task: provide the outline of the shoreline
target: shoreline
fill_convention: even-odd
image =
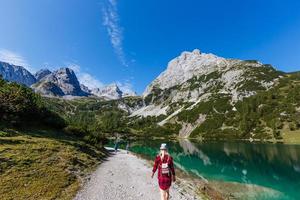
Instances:
[[[125,150],[120,150],[116,153],[113,153],[112,148],[105,148],[112,153],[104,162],[100,164],[96,170],[89,177],[77,194],[74,200],[83,200],[87,199],[92,200],[100,200],[104,199],[109,200],[126,199],[131,200],[139,199],[156,200],[160,198],[158,183],[156,176],[151,180],[151,173],[152,169],[147,161],[131,153],[127,154]],[[171,200],[202,200],[203,198],[197,196],[197,191],[188,187],[182,187],[180,178],[176,182],[171,185],[170,192]]]
[[[184,171],[176,166],[176,184],[182,189],[187,192],[192,193],[193,193],[194,197],[194,198],[205,199],[213,199],[221,200],[225,199],[221,196],[225,194],[223,194],[216,190],[211,186],[210,182],[203,177],[196,176]],[[143,160],[146,161],[147,165],[152,168],[153,161],[150,160],[142,155],[141,155],[135,153],[131,153],[134,155],[138,158]]]
[[[284,194],[274,189],[258,185],[247,183],[242,183],[229,181],[215,180],[208,180],[203,177],[199,175],[192,174],[181,169],[177,167],[176,170],[176,183],[179,187],[187,192],[192,192],[196,196],[201,199],[211,199],[215,200],[234,199],[264,199],[269,198],[274,199],[274,197],[283,198],[285,197]],[[139,154],[131,153],[139,158],[146,161],[150,168],[154,162],[145,156]]]
[[[151,180],[152,161],[139,154],[131,153],[127,154],[125,150],[119,149],[117,153],[113,153],[113,148],[106,147],[110,154],[105,161],[98,166],[94,172],[89,175],[74,199],[75,200],[100,200],[104,199],[108,200],[125,199],[139,199],[147,197],[146,200],[156,200],[160,198],[159,193],[159,189],[156,176]],[[283,197],[283,194],[273,189],[257,185],[242,183],[222,181],[212,180],[208,180],[189,173],[177,168],[176,171],[176,182],[170,187],[171,200],[205,200],[212,199],[216,200],[233,199],[259,199],[262,197]]]
[[[205,139],[194,137],[189,137],[187,138],[175,136],[169,137],[164,137],[150,136],[151,139],[156,140],[162,140],[166,139],[174,141],[183,140],[188,140],[202,142],[241,142],[251,144],[273,144],[292,145],[300,145],[300,136],[297,135],[297,139],[295,139],[295,141],[287,139],[288,138],[280,139],[259,139],[255,138],[247,139],[233,139],[213,138]],[[134,135],[129,137],[128,138],[128,139],[133,140],[145,139],[149,139],[149,137],[143,136],[138,136]],[[111,137],[108,139],[114,140],[115,137]]]

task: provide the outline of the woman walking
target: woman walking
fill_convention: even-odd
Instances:
[[[152,179],[154,175],[157,169],[158,169],[158,180],[161,196],[161,200],[169,200],[169,190],[172,180],[174,183],[176,179],[175,176],[175,171],[173,162],[173,158],[169,155],[167,149],[167,144],[163,143],[160,148],[160,154],[156,156],[155,161],[152,172]]]
[[[118,152],[119,142],[118,137],[116,136],[114,148],[116,154]]]

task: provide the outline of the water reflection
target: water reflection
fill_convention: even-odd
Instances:
[[[210,180],[217,180],[241,183],[253,184],[266,187],[283,193],[287,195],[289,199],[300,199],[300,195],[296,192],[300,186],[300,146],[294,145],[272,144],[259,144],[219,142],[202,143],[185,140],[181,140],[177,142],[169,142],[170,150],[176,164],[179,168]],[[151,141],[136,141],[131,147],[133,151],[146,155],[152,158],[157,154],[159,145],[163,141]]]
[[[209,157],[205,154],[193,144],[193,143],[186,139],[181,139],[183,140],[179,140],[179,145],[183,148],[183,152],[187,155],[191,154],[196,155],[203,161],[204,165],[211,165],[211,163]]]

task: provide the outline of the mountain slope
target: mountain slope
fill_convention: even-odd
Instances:
[[[41,131],[24,131],[20,132],[15,131],[15,134],[8,137],[0,137],[0,149],[1,153],[0,157],[1,161],[0,166],[0,199],[4,200],[9,199],[25,199],[29,200],[42,199],[73,199],[84,180],[90,173],[94,171],[101,161],[105,157],[106,151],[102,148],[87,144],[80,138],[70,136],[60,131],[55,131],[43,130]],[[1,130],[0,133],[6,133]]]
[[[101,88],[96,88],[91,91],[91,93],[95,95],[95,96],[102,97],[109,100],[115,99],[119,99],[123,97],[123,93],[120,89],[117,84],[111,84]]]
[[[133,96],[137,96],[136,93],[130,90],[124,92],[119,88],[117,84],[112,84],[104,86],[105,87],[91,89],[82,84],[80,84],[75,73],[71,69],[67,68],[62,68],[53,72],[47,69],[42,69],[38,71],[33,75],[23,67],[13,65],[0,61],[0,74],[5,80],[18,83],[23,84],[34,89],[34,91],[40,94],[47,96],[63,97],[66,96],[72,97],[85,96],[95,96],[100,97],[106,100],[110,100],[119,99],[125,97]]]
[[[35,83],[36,81],[35,77],[27,70],[24,67],[18,66],[3,62],[0,61],[0,74],[3,78],[4,79],[8,81],[15,82],[28,86],[29,86]]]
[[[97,88],[93,89],[89,92],[92,92],[90,93],[98,97],[101,97],[107,100],[113,100],[120,99],[126,97],[133,97],[138,95],[136,93],[132,91],[128,91],[124,92],[121,90],[117,84],[113,83],[105,86],[101,88]]]
[[[85,178],[100,162],[104,157],[106,152],[103,148],[105,138],[102,132],[98,130],[92,132],[88,130],[83,126],[78,129],[72,127],[62,118],[57,114],[49,110],[45,105],[46,102],[39,95],[34,93],[31,89],[23,85],[6,81],[0,78],[0,184],[0,199],[59,199],[72,199]]]
[[[233,106],[227,103],[223,99],[201,103],[194,110],[185,110],[179,114],[177,120],[186,123],[196,124],[195,128],[191,132],[191,137],[198,137],[214,139],[218,138],[260,140],[264,139],[273,140],[281,140],[286,141],[293,135],[298,134],[299,139],[300,119],[300,73],[285,74],[275,86],[265,91],[260,91],[255,95],[243,99],[239,101]],[[206,115],[206,119],[203,123],[197,124],[193,121],[197,119],[198,115]]]
[[[40,95],[36,94],[29,88],[23,85],[8,82],[0,78],[0,130],[4,127],[17,127],[24,126],[29,127],[30,125],[34,125],[45,126],[55,128],[60,128],[65,126],[64,120],[57,115],[46,108],[41,100]]]
[[[39,81],[46,76],[52,73],[50,70],[46,69],[42,69],[40,70],[34,74],[35,77],[37,81]]]
[[[67,122],[73,126],[80,127],[85,127],[91,130],[101,127],[102,130],[108,133],[115,130],[122,132],[128,128],[125,122],[128,114],[139,108],[143,105],[143,100],[139,97],[125,97],[125,98],[107,101],[104,101],[99,98],[94,97],[90,96],[91,97],[86,97],[69,100],[65,99],[55,98],[44,98],[47,108],[58,114],[64,118]]]
[[[207,99],[212,93],[219,93],[231,95],[233,102],[254,94],[258,90],[264,90],[270,88],[279,77],[281,73],[276,71],[272,66],[262,64],[257,61],[245,61],[233,59],[227,59],[216,56],[212,54],[206,54],[202,53],[198,50],[194,50],[193,52],[184,52],[178,57],[169,62],[167,69],[163,72],[148,86],[143,95],[146,99],[146,103],[153,103],[157,104],[165,102],[167,99],[169,103],[180,102],[198,102],[200,97],[202,100]]]
[[[47,75],[40,80],[41,81],[37,83],[32,86],[32,87],[36,92],[42,94],[42,95],[57,96],[63,96],[67,95],[76,96],[86,96],[89,94],[82,90],[79,82],[73,70],[72,70],[68,68],[62,68],[60,69],[55,71]]]
[[[158,125],[164,127],[170,126],[179,127],[177,134],[181,137],[191,137],[218,138],[230,137],[235,138],[280,138],[281,134],[272,129],[269,123],[260,121],[265,124],[258,129],[258,124],[257,119],[251,115],[247,115],[249,110],[244,110],[241,106],[250,107],[249,99],[270,95],[270,91],[275,90],[283,81],[290,82],[290,75],[284,73],[276,70],[271,65],[267,65],[251,60],[226,59],[210,54],[201,53],[198,49],[191,52],[183,52],[181,55],[169,62],[167,69],[163,72],[148,86],[143,95],[145,106],[131,114],[131,117],[154,117],[161,120],[156,120]],[[249,125],[249,121],[255,121],[256,123]]]
[[[227,139],[232,140],[237,139],[258,140],[289,141],[297,139],[300,131],[300,77],[299,73],[284,73],[276,70],[270,65],[265,65],[255,61],[246,61],[222,58],[209,54],[202,54],[198,51],[184,53],[170,62],[167,69],[147,87],[143,97],[130,97],[107,101],[90,97],[73,100],[47,99],[48,108],[63,116],[70,124],[88,127],[90,129],[98,128],[107,133],[118,132],[140,136],[190,137],[204,139]],[[116,85],[113,90],[106,90],[117,92]]]

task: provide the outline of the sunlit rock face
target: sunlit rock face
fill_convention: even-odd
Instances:
[[[101,88],[96,88],[91,91],[92,94],[96,96],[101,97],[108,99],[118,99],[122,98],[123,94],[123,93],[117,85],[118,84],[111,84]]]
[[[163,120],[158,122],[158,125],[163,126],[168,123],[180,125],[181,129],[179,130],[178,135],[185,138],[190,136],[198,127],[209,119],[213,119],[219,116],[223,116],[233,109],[234,105],[239,101],[247,97],[257,94],[258,91],[264,91],[270,89],[277,83],[281,73],[276,70],[270,65],[266,65],[254,60],[243,60],[223,58],[212,54],[202,53],[197,49],[190,52],[184,51],[177,57],[171,60],[164,71],[148,85],[143,94],[144,106],[138,110],[134,111],[130,116],[137,116],[144,117],[149,116],[158,117]],[[229,128],[220,124],[220,131]]]
[[[32,87],[36,92],[41,94],[43,95],[66,96],[64,95],[77,96],[85,96],[89,95],[88,93],[84,92],[81,88],[80,84],[73,70],[69,68],[62,68],[60,69],[55,71],[42,78],[39,82],[33,85]]]
[[[195,103],[209,99],[212,94],[230,95],[232,102],[235,102],[249,96],[255,94],[257,90],[265,90],[273,86],[276,79],[279,75],[273,67],[269,65],[265,65],[257,61],[252,60],[246,61],[235,59],[227,59],[211,54],[202,53],[197,49],[191,52],[184,52],[180,55],[169,62],[165,71],[161,73],[158,77],[151,82],[142,95],[146,100],[146,104],[169,104],[179,102],[193,102]]]
[[[29,86],[35,83],[36,81],[35,77],[27,70],[24,67],[20,66],[13,65],[5,62],[1,62],[0,60],[0,74],[4,79],[8,81],[15,82],[28,86]]]
[[[100,88],[95,88],[90,91],[91,93],[92,94],[98,97],[101,97],[108,100],[114,100],[119,99],[125,97],[133,97],[138,95],[133,91],[128,90],[128,91],[125,92],[121,90],[117,84],[113,83],[111,84],[110,84]]]
[[[233,100],[237,100],[245,96],[253,95],[252,90],[244,90],[239,87],[244,84],[243,82],[251,81],[256,82],[262,87],[266,89],[273,85],[275,77],[269,81],[269,78],[264,79],[263,76],[267,76],[275,70],[271,66],[263,64],[257,61],[246,61],[234,59],[227,59],[211,54],[202,53],[197,49],[191,52],[184,52],[179,56],[175,58],[168,63],[167,69],[158,76],[146,89],[143,95],[145,97],[157,90],[176,90],[176,94],[173,92],[172,96],[173,102],[181,100],[188,101],[197,101],[199,97],[208,92],[213,87],[217,87],[219,93],[227,93],[232,95]]]
[[[51,71],[47,69],[42,69],[40,70],[34,74],[35,77],[37,81],[39,81],[48,75],[51,74]]]

